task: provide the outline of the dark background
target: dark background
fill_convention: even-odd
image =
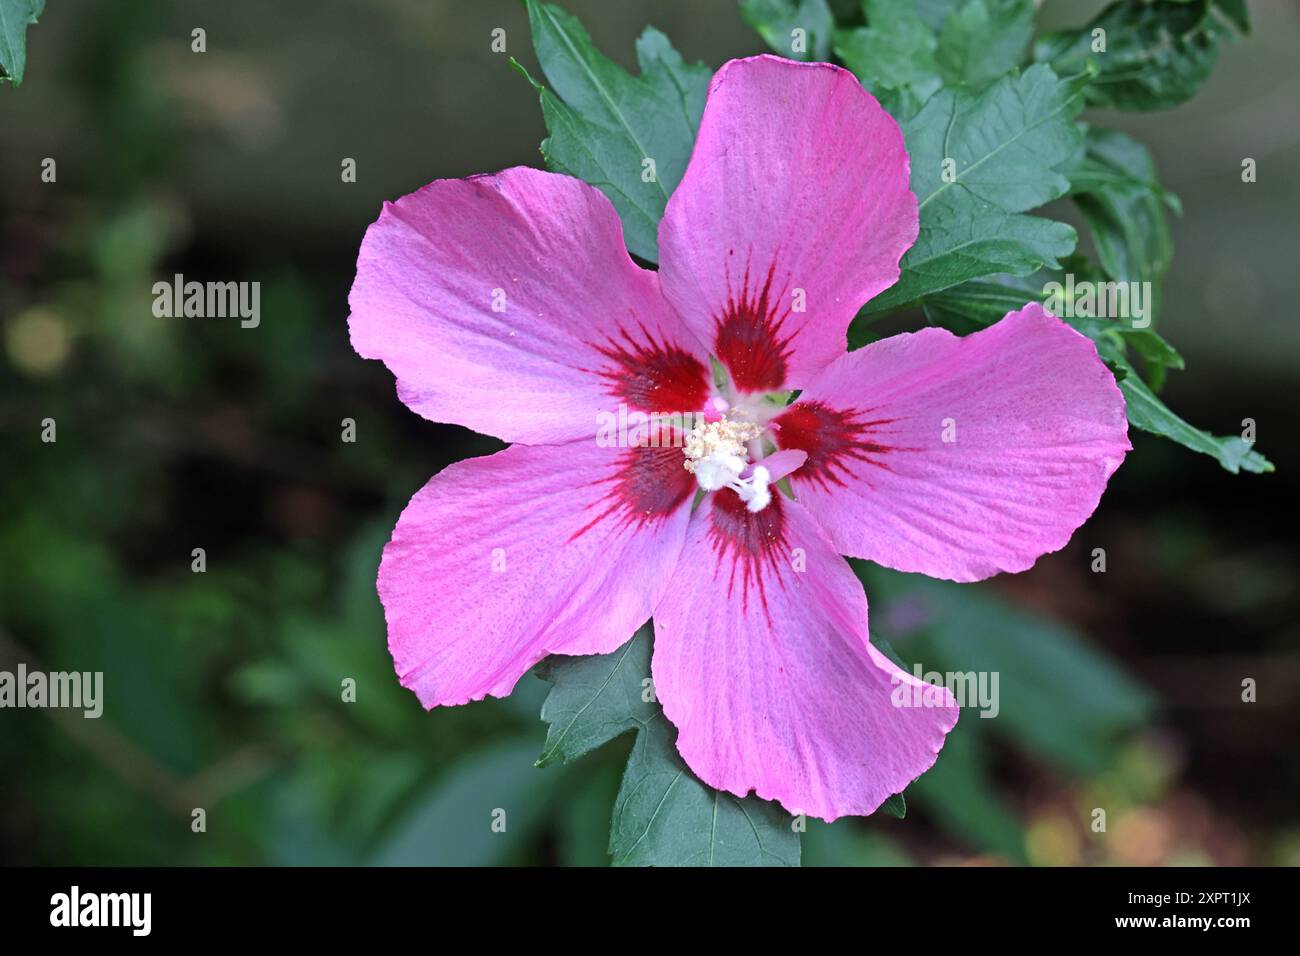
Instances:
[[[55,711],[0,711],[0,859],[9,863],[600,862],[627,739],[571,767],[533,769],[544,731],[536,715],[546,687],[529,676],[511,698],[426,714],[393,677],[373,582],[379,551],[406,499],[447,462],[496,450],[496,441],[422,420],[398,403],[388,371],[349,350],[345,306],[361,236],[382,203],[435,179],[539,162],[543,126],[535,92],[506,62],[512,54],[537,74],[523,7],[513,2],[53,2],[30,33],[26,83],[0,89],[0,510],[0,665],[105,671],[106,713],[98,722]],[[916,804],[906,820],[870,819],[814,828],[805,842],[806,862],[1300,863],[1300,712],[1297,412],[1300,176],[1300,15],[1292,2],[1253,2],[1254,35],[1225,49],[1218,70],[1193,102],[1166,113],[1090,116],[1144,140],[1182,204],[1160,330],[1188,359],[1163,395],[1188,421],[1226,435],[1252,417],[1276,474],[1230,476],[1212,460],[1141,433],[1093,519],[1069,547],[1022,575],[977,586],[1069,624],[1160,701],[1147,724],[1117,737],[1104,767],[1080,774],[1000,743],[983,758],[991,792],[1014,829]],[[631,69],[633,38],[648,23],[663,29],[687,58],[715,65],[763,47],[729,2],[568,2],[605,52]],[[154,319],[151,286],[177,271],[193,279],[262,282],[262,326],[245,330],[233,319]],[[464,822],[512,798],[519,808],[504,836]],[[1099,3],[1053,2],[1041,23],[1081,23]],[[1113,807],[1108,840],[1087,831],[1088,807]],[[1259,703],[1240,703],[1242,677],[1259,680]],[[1089,552],[1106,546],[1108,573],[1089,573]],[[340,678],[357,679],[357,703],[339,702]],[[507,29],[508,55],[490,52],[490,31]],[[1258,182],[1239,181],[1244,156],[1258,160]],[[57,419],[58,443],[40,443],[43,418]],[[208,53],[190,52],[192,28],[206,28]],[[342,158],[357,159],[358,182],[340,182]],[[57,159],[57,183],[40,182],[42,158]],[[192,808],[207,809],[207,833],[191,833]],[[356,419],[358,442],[340,442],[341,419]],[[194,547],[207,549],[207,573],[190,572]]]

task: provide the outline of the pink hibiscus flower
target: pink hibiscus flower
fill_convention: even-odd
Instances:
[[[895,687],[917,682],[870,645],[864,592],[843,554],[962,582],[1022,569],[1064,544],[1091,513],[1129,447],[1123,397],[1091,342],[1033,304],[964,339],[933,327],[846,353],[846,330],[858,307],[898,280],[900,258],[918,236],[918,211],[901,130],[848,71],[762,56],[727,63],[712,81],[693,156],[659,226],[660,270],[643,270],[626,253],[617,212],[598,190],[573,178],[524,168],[432,184],[389,205],[365,234],[350,300],[351,343],[363,357],[382,359],[395,375],[401,401],[428,419],[462,425],[516,444],[496,454],[452,464],[428,482],[407,505],[384,552],[377,579],[397,672],[427,708],[506,694],[544,656],[611,653],[653,616],[655,688],[686,764],[712,788],[777,800],[790,811],[825,818],[869,813],[931,766],[958,714],[950,695],[926,707],[894,706]],[[595,439],[598,417],[621,406],[638,413],[700,413],[678,447],[610,447]],[[767,397],[801,388],[793,405]],[[716,384],[710,356],[726,371]],[[773,487],[784,475],[792,496]]]

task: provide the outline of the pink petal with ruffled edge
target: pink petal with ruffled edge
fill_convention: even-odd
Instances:
[[[940,688],[914,695],[921,682],[900,670],[868,643],[866,598],[856,577],[802,506],[778,495],[762,512],[749,513],[735,494],[720,492],[709,497],[693,516],[678,568],[654,614],[655,634],[652,669],[657,696],[678,732],[677,748],[693,772],[709,785],[743,797],[751,790],[791,811],[830,820],[848,814],[868,814],[930,767],[959,714],[950,693]],[[895,695],[909,706],[895,706]]]
[[[707,358],[661,296],[656,275],[633,264],[625,249],[620,222],[611,204],[598,190],[574,178],[518,167],[493,175],[435,182],[385,207],[364,238],[350,299],[352,347],[364,357],[382,359],[396,376],[401,400],[426,418],[465,426],[512,442],[552,443],[594,436],[599,411],[616,411],[621,402],[638,411],[696,411],[710,392]]]
[[[776,422],[780,446],[805,450],[809,461],[789,478],[796,496],[818,520],[840,552],[899,569],[960,581],[976,581],[1002,571],[1025,571],[1040,555],[1060,549],[1095,509],[1108,480],[1129,449],[1124,398],[1091,342],[1034,303],[963,339],[934,328],[877,342],[835,361]]]
[[[415,690],[426,708],[508,694],[526,671],[548,654],[599,654],[616,650],[646,621],[663,592],[683,542],[695,485],[683,468],[681,449],[606,449],[590,441],[558,446],[513,446],[494,455],[452,464],[430,480],[406,507],[384,552],[377,584],[388,622],[389,644],[402,684]]]
[[[899,127],[851,73],[826,63],[802,64],[767,55],[728,62],[714,76],[691,162],[667,206],[659,231],[662,289],[689,328],[727,366],[738,389],[749,393],[806,386],[815,372],[845,351],[847,326],[862,304],[897,281],[899,260],[918,235],[917,201],[909,188],[909,163]]]

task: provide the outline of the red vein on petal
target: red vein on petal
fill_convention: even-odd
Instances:
[[[805,402],[799,401],[773,420],[772,426],[779,448],[804,450],[809,457],[803,466],[790,476],[792,481],[812,481],[824,488],[833,485],[843,487],[852,473],[852,462],[888,469],[886,458],[892,452],[914,450],[888,444],[875,432],[897,419],[868,419],[871,409],[841,411],[815,401]]]
[[[612,485],[601,498],[591,506],[601,510],[589,522],[570,536],[569,541],[575,540],[606,518],[613,517],[622,528],[631,525],[645,527],[663,520],[692,498],[695,490],[695,481],[685,469],[682,450],[675,447],[639,447],[619,451],[620,461],[614,473],[596,483]]]
[[[748,511],[742,498],[724,489],[710,495],[712,507],[708,535],[720,566],[729,557],[731,564],[728,580],[728,599],[733,596],[739,572],[742,591],[741,600],[742,611],[747,613],[750,588],[756,585],[765,615],[771,623],[764,576],[765,571],[777,569],[781,556],[787,553],[786,543],[784,505],[780,493],[774,493],[770,504],[757,513]],[[778,574],[777,580],[784,589],[784,582]]]
[[[747,260],[742,286],[738,294],[732,291],[730,274],[727,278],[728,298],[721,315],[716,317],[714,353],[727,368],[737,389],[746,392],[779,390],[785,382],[790,358],[792,336],[783,337],[780,333],[791,311],[788,306],[783,309],[780,304],[785,298],[786,286],[774,296],[772,290],[776,267],[775,260],[769,267],[761,288],[751,288],[750,266]]]
[[[630,408],[646,412],[689,413],[701,409],[708,398],[710,389],[709,373],[704,363],[684,349],[665,340],[658,341],[643,324],[639,323],[640,341],[622,327],[615,336],[607,336],[604,342],[588,343],[615,365],[589,371],[605,380],[609,394],[624,401]]]

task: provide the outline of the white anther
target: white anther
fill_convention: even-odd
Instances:
[[[693,462],[687,461],[687,467],[695,476],[698,484],[703,490],[712,491],[729,485],[737,479],[747,464],[742,456],[720,453],[715,453]]]
[[[724,420],[699,424],[687,435],[684,449],[686,470],[694,475],[700,488],[708,492],[730,487],[746,502],[746,507],[752,512],[759,512],[771,502],[770,473],[764,466],[756,466],[749,478],[740,478],[747,465],[747,443],[759,437],[762,431],[761,427],[753,423]]]
[[[770,481],[770,473],[763,465],[757,465],[753,470],[752,476],[748,479],[740,480],[730,485],[746,503],[747,510],[756,513],[760,511],[771,502]]]

